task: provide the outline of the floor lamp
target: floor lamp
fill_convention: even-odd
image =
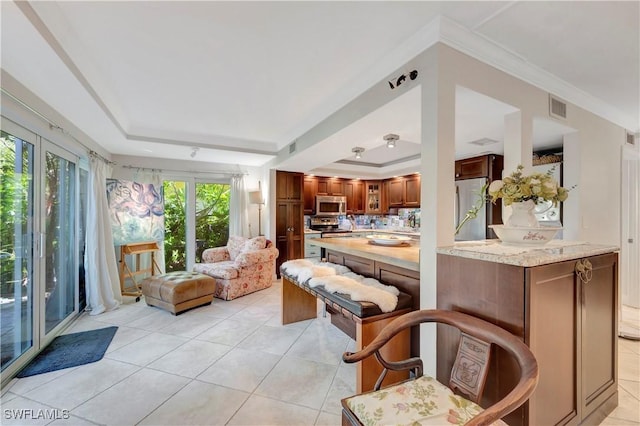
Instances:
[[[260,236],[262,235],[261,230],[261,212],[262,206],[264,202],[262,195],[261,185],[259,180],[259,189],[256,191],[249,191],[249,200],[251,204],[258,204],[258,214],[259,218],[258,227],[258,235]]]

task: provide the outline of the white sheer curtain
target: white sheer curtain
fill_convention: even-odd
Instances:
[[[163,189],[163,180],[159,170],[151,170],[143,169],[137,171],[134,176],[134,181],[140,183],[149,184],[153,184],[156,191],[160,194]],[[160,269],[159,273],[165,273],[165,262],[164,239],[158,242],[159,250],[154,254],[157,265]],[[143,269],[151,268],[150,259],[146,256],[142,256],[141,262]]]
[[[231,179],[230,206],[229,209],[229,236],[242,236],[249,237],[248,210],[247,212],[248,202],[248,196],[245,186],[244,175],[234,175]]]
[[[112,169],[100,159],[91,158],[91,163],[88,184],[89,188],[87,204],[85,265],[86,265],[86,277],[87,309],[90,310],[90,315],[96,315],[117,308],[122,301],[117,264],[113,241],[106,191],[106,180]]]

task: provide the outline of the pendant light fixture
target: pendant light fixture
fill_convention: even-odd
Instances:
[[[388,134],[383,137],[383,138],[386,142],[388,148],[393,148],[396,146],[396,142],[399,138],[399,136],[395,134]]]
[[[352,152],[356,153],[355,154],[355,158],[357,159],[361,159],[362,155],[362,151],[363,153],[365,149],[361,147],[354,147],[353,149],[352,147]]]

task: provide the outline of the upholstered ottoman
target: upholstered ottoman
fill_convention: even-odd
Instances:
[[[216,289],[216,283],[215,279],[206,275],[193,272],[178,271],[150,277],[142,281],[141,285],[143,295],[148,306],[156,306],[167,310],[175,315],[192,308],[211,303]]]

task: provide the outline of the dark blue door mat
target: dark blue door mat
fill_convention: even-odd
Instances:
[[[20,372],[16,377],[21,378],[95,362],[103,358],[104,354],[117,330],[117,326],[110,326],[105,328],[63,335],[57,337]]]

